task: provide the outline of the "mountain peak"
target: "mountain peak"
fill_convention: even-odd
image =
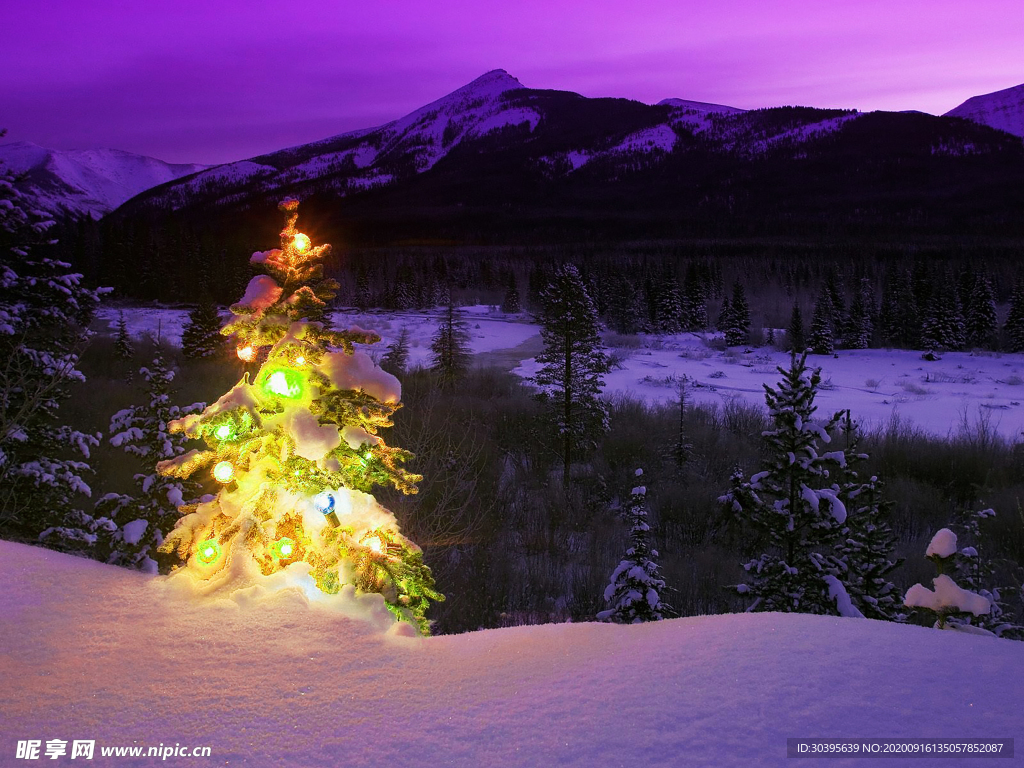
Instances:
[[[657,102],[657,106],[669,106],[675,108],[683,109],[702,114],[711,114],[715,113],[724,114],[737,114],[747,111],[745,110],[724,105],[703,102],[676,98],[667,98]]]
[[[1024,84],[990,93],[972,97],[948,112],[944,116],[965,118],[1024,138]]]
[[[525,88],[521,82],[503,69],[494,69],[482,75],[456,91],[455,93],[474,92],[485,92],[491,94],[498,94],[506,91]]]

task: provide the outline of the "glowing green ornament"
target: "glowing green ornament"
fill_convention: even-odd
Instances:
[[[196,556],[199,561],[204,564],[211,564],[219,558],[222,552],[220,545],[213,539],[201,542],[197,547]]]
[[[302,392],[302,376],[297,372],[285,369],[279,369],[270,373],[264,383],[264,389],[270,393],[281,397],[292,398],[297,398],[301,396]]]
[[[289,538],[284,537],[274,543],[271,548],[271,553],[274,558],[279,559],[289,559],[295,552],[295,541]]]
[[[220,440],[227,440],[231,438],[233,433],[232,425],[226,424],[222,424],[215,429],[214,434]]]

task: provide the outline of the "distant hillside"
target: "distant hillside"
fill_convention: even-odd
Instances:
[[[22,189],[36,206],[53,214],[86,215],[99,218],[146,189],[204,169],[209,166],[190,164],[171,164],[149,157],[111,149],[63,151],[43,148],[27,141],[0,145],[0,163],[23,178]]]
[[[1024,138],[1024,84],[987,94],[973,97],[948,112],[944,116],[965,118],[981,124],[1019,136]]]

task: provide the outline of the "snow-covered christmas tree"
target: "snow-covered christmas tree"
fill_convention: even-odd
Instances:
[[[381,595],[389,611],[426,633],[430,627],[425,615],[430,600],[442,600],[419,548],[400,533],[397,520],[368,493],[377,485],[392,485],[402,493],[415,493],[418,477],[402,468],[410,453],[386,444],[377,431],[392,425],[391,416],[400,406],[401,384],[353,345],[376,343],[380,337],[361,328],[331,329],[324,310],[337,289],[337,282],[324,278],[321,260],[331,246],[313,246],[309,238],[295,229],[298,201],[285,200],[280,207],[287,217],[280,248],[253,254],[251,262],[266,273],[253,278],[222,332],[235,342],[238,357],[249,366],[239,383],[201,413],[171,422],[170,429],[204,441],[207,446],[159,463],[160,473],[183,478],[205,469],[223,486],[213,499],[181,508],[185,513],[162,547],[177,552],[186,565],[170,578],[189,578],[200,594],[229,594],[263,583],[283,572],[275,582],[303,586],[311,596],[335,595],[342,602],[375,593]]]
[[[987,634],[987,630],[970,626],[970,616],[981,617],[990,614],[991,602],[986,597],[960,587],[947,572],[955,569],[955,559],[957,555],[957,535],[948,528],[943,528],[934,535],[926,551],[926,557],[935,563],[938,574],[933,580],[933,591],[918,582],[907,591],[904,601],[904,606],[926,610],[936,617],[935,627],[939,629],[956,629]]]
[[[631,526],[629,547],[624,558],[613,572],[603,597],[609,607],[596,615],[599,620],[627,624],[661,620],[670,608],[661,601],[661,594],[665,589],[665,581],[659,577],[657,563],[658,551],[651,548],[649,542],[650,530],[648,520],[645,485],[638,485],[632,489],[630,503],[626,516]],[[641,482],[643,470],[638,468],[635,473],[637,483]]]

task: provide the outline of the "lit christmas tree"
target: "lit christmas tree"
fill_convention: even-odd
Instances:
[[[251,261],[268,273],[252,278],[241,301],[230,308],[235,316],[220,332],[234,340],[238,357],[249,367],[237,385],[204,411],[172,422],[171,429],[204,441],[207,446],[158,464],[160,473],[181,478],[206,469],[223,487],[212,500],[182,507],[184,515],[161,548],[177,552],[203,593],[231,592],[257,584],[263,578],[288,570],[288,582],[317,588],[312,596],[380,593],[391,613],[427,634],[426,612],[430,600],[442,600],[419,548],[400,533],[395,517],[369,494],[374,486],[390,484],[403,493],[415,493],[419,478],[401,467],[411,454],[385,444],[377,432],[392,425],[391,416],[400,406],[400,382],[353,345],[379,342],[379,336],[355,327],[347,331],[329,329],[324,312],[338,285],[323,276],[321,260],[331,246],[313,246],[307,236],[295,230],[298,202],[286,199],[279,208],[288,216],[278,249],[253,254]]]

